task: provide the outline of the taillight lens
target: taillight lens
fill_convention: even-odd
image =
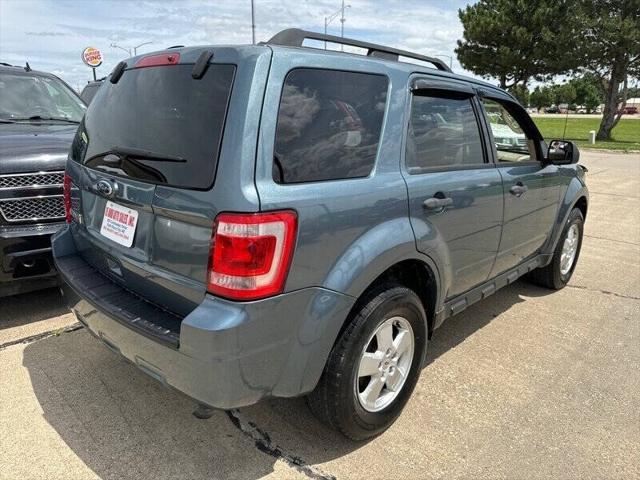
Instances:
[[[66,222],[70,224],[72,220],[71,205],[71,189],[72,181],[70,176],[65,172],[63,179],[63,196]]]
[[[208,275],[208,291],[216,295],[236,300],[253,300],[278,294],[283,291],[295,244],[297,227],[297,214],[291,210],[274,212],[251,214],[243,214],[225,213],[218,216],[215,223]]]

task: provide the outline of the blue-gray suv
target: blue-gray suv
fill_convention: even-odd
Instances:
[[[353,440],[377,435],[393,423],[412,393],[422,369],[429,338],[444,320],[525,275],[547,288],[560,289],[569,281],[579,256],[588,197],[577,147],[559,139],[547,144],[525,110],[509,94],[486,83],[455,75],[439,60],[383,46],[293,29],[285,30],[262,45],[178,48],[132,58],[118,64],[98,91],[78,128],[66,166],[64,197],[68,225],[53,238],[54,260],[66,284],[63,291],[79,320],[106,345],[161,382],[189,395],[202,406],[227,409],[253,404],[263,398],[306,396],[315,415]],[[308,41],[347,44],[365,55],[305,47]]]

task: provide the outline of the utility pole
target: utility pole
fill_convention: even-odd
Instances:
[[[251,0],[251,11],[252,31],[252,44],[256,45],[255,44],[256,42],[255,35],[255,11],[254,0]]]

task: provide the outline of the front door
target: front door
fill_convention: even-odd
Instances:
[[[504,206],[504,226],[498,255],[491,275],[495,276],[515,266],[536,254],[545,242],[554,223],[558,207],[561,180],[556,166],[543,163],[540,145],[541,137],[530,118],[519,105],[505,99],[495,99],[484,97],[482,101],[487,121],[493,138],[496,163],[503,182]]]
[[[473,90],[462,83],[457,89],[449,83],[439,86],[424,80],[414,82],[407,136],[404,171],[409,193],[411,222],[416,236],[417,248],[435,259],[439,266],[442,284],[447,300],[487,280],[495,259],[500,239],[503,208],[502,183],[500,175],[488,158],[489,145],[479,128],[480,108]]]

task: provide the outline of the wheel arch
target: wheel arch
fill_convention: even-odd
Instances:
[[[546,245],[542,250],[542,253],[547,255],[550,262],[558,242],[566,222],[571,212],[575,208],[579,208],[585,220],[588,211],[589,195],[586,185],[576,177],[570,183],[561,201],[553,228]]]
[[[368,299],[367,294],[376,288],[384,284],[395,283],[403,286],[413,291],[420,298],[427,317],[427,327],[429,339],[433,332],[435,324],[435,315],[437,310],[439,287],[440,282],[435,266],[425,259],[413,258],[408,258],[397,262],[387,268],[368,284],[357,297],[356,301],[344,321],[337,338],[339,338],[353,316]]]

